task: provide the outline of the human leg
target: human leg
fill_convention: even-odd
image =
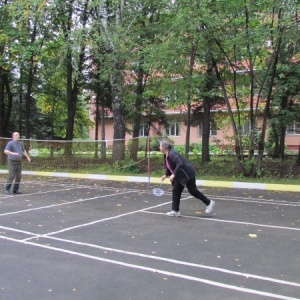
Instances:
[[[21,162],[17,162],[15,165],[15,180],[13,188],[13,193],[17,193],[19,189],[19,187],[21,180],[22,165]]]
[[[172,210],[176,212],[180,211],[180,200],[182,192],[184,188],[184,185],[183,187],[175,176],[173,183],[172,182],[173,187],[172,192]]]
[[[195,178],[191,180],[186,184],[186,186],[190,194],[196,198],[202,201],[205,205],[209,205],[211,201],[211,200],[206,197],[202,192],[200,192],[196,185],[196,181]]]
[[[7,164],[8,168],[8,175],[6,184],[5,189],[8,193],[9,192],[15,177],[15,170],[13,162],[10,160],[9,159]]]

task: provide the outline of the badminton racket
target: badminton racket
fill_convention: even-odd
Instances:
[[[159,186],[153,189],[153,195],[158,196],[158,197],[164,195],[164,190],[160,187],[162,187],[162,184],[159,185]]]

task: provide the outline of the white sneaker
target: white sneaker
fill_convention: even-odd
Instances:
[[[177,212],[172,210],[173,211],[168,212],[167,215],[173,217],[180,217],[180,211]]]
[[[206,207],[205,213],[211,213],[212,212],[215,205],[215,201],[211,200],[210,204]]]

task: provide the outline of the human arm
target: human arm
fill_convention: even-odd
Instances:
[[[4,152],[6,155],[19,156],[21,155],[17,152],[10,151],[9,149],[5,149]]]
[[[31,162],[31,159],[28,154],[26,150],[24,148],[23,153],[23,154],[26,158],[28,162]]]

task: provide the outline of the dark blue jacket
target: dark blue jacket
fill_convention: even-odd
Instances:
[[[166,165],[166,159],[168,159],[169,166],[170,166],[176,178],[179,180],[180,184],[184,185],[189,181],[195,178],[196,174],[196,171],[193,165],[188,161],[181,155],[173,149],[171,149],[168,154],[167,158],[164,154],[165,164]],[[168,168],[166,167],[166,176],[170,176],[172,174]]]

